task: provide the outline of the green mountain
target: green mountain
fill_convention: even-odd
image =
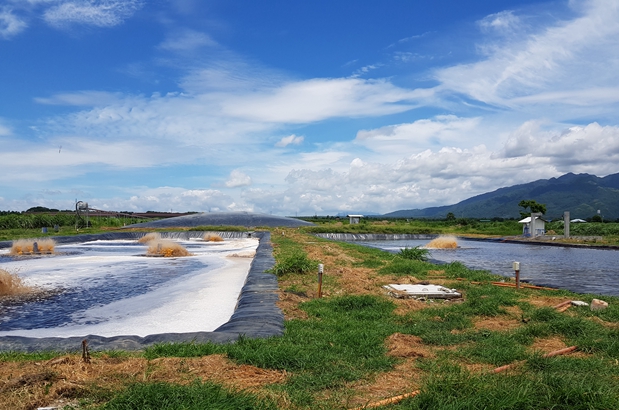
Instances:
[[[547,211],[545,216],[550,219],[561,219],[564,211],[570,211],[571,218],[578,218],[585,219],[596,215],[599,209],[604,220],[619,220],[619,173],[600,178],[594,175],[569,173],[557,178],[538,180],[530,183],[501,188],[495,191],[475,196],[453,205],[421,209],[401,210],[382,215],[386,217],[425,218],[444,218],[450,211],[458,218],[464,217],[477,218],[519,218],[521,209],[517,204],[522,200],[533,200],[546,205]]]

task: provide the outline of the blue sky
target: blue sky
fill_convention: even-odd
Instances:
[[[445,205],[505,186],[559,176],[568,172],[606,175],[619,172],[619,2],[615,0],[525,1],[453,1],[416,2],[400,0],[366,1],[28,0],[0,0],[0,210],[23,210],[38,205],[71,210],[77,198],[99,209],[142,211],[249,211],[286,215],[337,214],[351,212],[380,212]]]

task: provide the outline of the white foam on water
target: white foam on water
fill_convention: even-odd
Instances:
[[[144,293],[71,313],[72,323],[51,328],[46,328],[0,331],[0,336],[55,337],[86,336],[90,334],[104,336],[136,335],[141,336],[160,333],[181,333],[213,330],[227,322],[234,311],[239,294],[246,279],[252,258],[227,257],[234,254],[247,254],[255,251],[258,245],[258,239],[229,239],[224,242],[204,242],[199,240],[177,241],[191,252],[193,256],[178,258],[144,257],[148,246],[129,241],[101,241],[72,245],[61,245],[56,247],[57,255],[38,258],[18,260],[0,264],[3,269],[18,273],[25,283],[47,289],[81,287],[88,287],[90,282],[100,284],[111,278],[122,280],[124,271],[140,266],[140,274],[149,275],[149,269],[178,265],[179,270],[186,259],[198,260],[205,266]],[[72,251],[84,252],[78,255],[70,255]]]

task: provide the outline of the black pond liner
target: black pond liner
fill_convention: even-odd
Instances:
[[[169,333],[154,334],[143,337],[130,335],[109,337],[94,335],[64,338],[56,337],[37,338],[17,336],[0,336],[0,351],[75,351],[81,349],[82,341],[86,339],[91,350],[140,350],[157,343],[191,342],[198,343],[227,343],[236,341],[240,336],[252,338],[264,338],[284,335],[284,316],[276,304],[278,300],[278,284],[276,276],[265,272],[274,266],[275,261],[272,253],[273,249],[270,240],[270,232],[216,232],[224,238],[249,237],[259,238],[259,243],[244,285],[240,293],[235,310],[228,322],[211,332]],[[139,239],[145,233],[127,232],[104,233],[71,236],[53,237],[57,244],[77,243],[100,240],[120,240]],[[179,238],[200,237],[205,233],[199,232],[161,232],[162,238]],[[0,248],[11,247],[11,241],[0,242]]]

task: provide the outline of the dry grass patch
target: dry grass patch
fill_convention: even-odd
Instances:
[[[388,356],[403,358],[422,357],[433,357],[434,354],[430,348],[424,344],[421,338],[414,335],[398,333],[394,333],[387,338],[386,342],[386,346],[388,350]]]
[[[534,295],[530,295],[526,301],[532,305],[536,307],[552,307],[554,306],[569,299],[564,296],[560,296],[554,297],[548,296]]]
[[[522,325],[522,321],[508,316],[497,316],[495,317],[485,317],[477,318],[473,321],[475,329],[479,330],[483,329],[491,331],[506,331],[514,329]]]
[[[403,360],[395,366],[393,370],[387,372],[375,374],[371,379],[358,381],[350,384],[351,394],[346,403],[346,407],[351,408],[365,405],[369,403],[414,391],[420,388],[423,371],[417,368],[415,356]]]
[[[310,299],[293,293],[279,290],[278,294],[280,298],[276,304],[282,311],[286,320],[299,319],[305,320],[309,317],[307,313],[303,310],[299,308],[299,304]]]
[[[92,388],[119,392],[132,382],[152,382],[159,381],[175,384],[188,384],[197,379],[219,383],[229,388],[256,392],[265,385],[285,382],[287,375],[285,371],[267,370],[248,365],[238,365],[232,362],[223,355],[213,355],[197,358],[160,358],[149,361],[143,358],[116,358],[104,356],[92,358],[90,364],[84,363],[80,356],[71,355],[56,358],[46,362],[3,362],[0,368],[0,409],[30,409],[52,405],[59,406],[65,405],[70,401],[83,396]]]
[[[564,341],[560,337],[556,337],[544,338],[537,338],[530,347],[530,350],[545,353],[547,353],[568,347],[567,346]]]

